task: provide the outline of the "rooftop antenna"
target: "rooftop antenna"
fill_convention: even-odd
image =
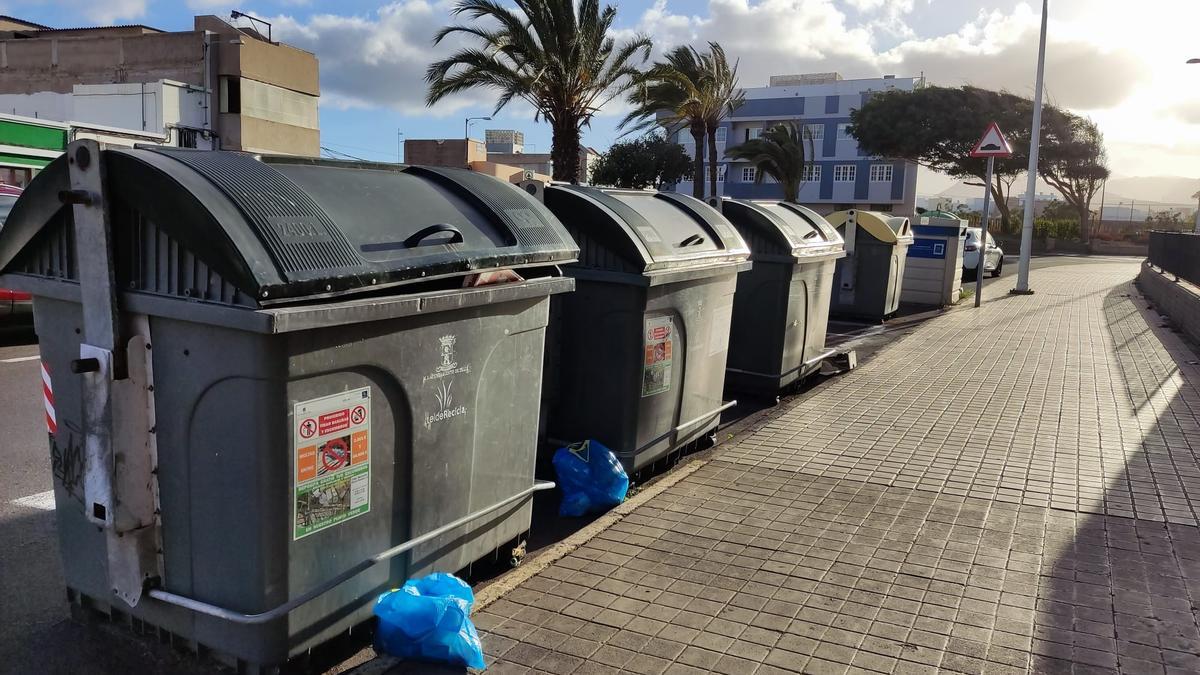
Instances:
[[[271,35],[272,25],[271,23],[249,14],[234,9],[231,13],[231,18],[235,20],[239,18],[247,18],[254,24],[256,32],[258,30],[257,26],[260,24],[267,26],[267,34],[268,42],[273,42]]]

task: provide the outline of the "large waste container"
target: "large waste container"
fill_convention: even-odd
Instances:
[[[548,399],[547,428],[550,439],[573,441],[594,437],[613,450],[628,470],[635,471],[713,432],[727,403],[721,399],[737,273],[749,268],[748,249],[734,228],[715,210],[697,199],[674,194],[553,185],[546,187],[545,203],[561,220],[580,247],[580,262],[564,268],[576,281],[576,292],[554,298],[557,364],[546,372],[555,394]]]
[[[74,603],[128,614],[249,671],[274,666],[369,619],[376,594],[431,570],[456,571],[522,535],[530,527],[531,492],[554,484],[534,484],[540,376],[550,295],[572,287],[553,267],[575,259],[577,248],[543,205],[514,187],[488,177],[454,169],[338,164],[300,158],[257,158],[241,153],[155,149],[107,150],[81,140],[39,174],[14,208],[0,239],[0,268],[8,285],[32,291],[41,354],[53,387],[52,453],[58,529],[68,592]]]
[[[901,302],[941,307],[958,303],[961,293],[961,283],[965,238],[968,222],[952,213],[941,211],[931,211],[922,214],[911,224],[915,242],[908,248],[901,298]]]
[[[907,249],[914,242],[909,219],[876,212],[857,210],[844,210],[828,215],[827,220],[843,238],[846,254],[836,265],[831,315],[842,316],[881,322],[896,312],[899,306],[904,278]]]
[[[721,211],[737,229],[750,248],[753,269],[738,276],[725,384],[731,390],[773,395],[816,370],[823,359],[834,354],[825,345],[835,262],[845,256],[842,239],[822,216],[808,208],[788,202],[756,202],[724,199]]]

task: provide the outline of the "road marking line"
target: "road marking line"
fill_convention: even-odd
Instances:
[[[31,361],[40,359],[40,355],[35,355],[31,356],[21,357],[5,359],[0,359],[0,363],[17,363]]]
[[[41,510],[55,510],[54,490],[47,491],[12,500],[11,503],[23,507]]]

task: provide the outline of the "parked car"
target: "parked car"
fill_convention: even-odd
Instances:
[[[31,313],[32,307],[31,295],[26,293],[0,288],[0,318],[16,315],[26,315]],[[13,206],[22,192],[22,188],[8,185],[0,184],[0,227],[1,229]]]
[[[980,244],[981,228],[967,228],[965,241],[963,262],[964,276],[973,278],[977,269]],[[996,243],[990,232],[987,236],[987,243],[984,260],[984,271],[994,277],[1000,276],[1004,261],[1004,252]]]

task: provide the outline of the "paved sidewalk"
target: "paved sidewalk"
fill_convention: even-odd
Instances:
[[[1200,463],[1192,447],[1200,407],[1198,358],[1160,322],[1131,284],[1138,264],[1099,262],[1041,269],[1033,274],[1034,297],[1009,297],[995,284],[982,310],[962,309],[929,322],[854,372],[826,385],[584,545],[476,615],[492,673],[934,673],[1200,673],[1200,635],[1194,603],[1200,602]]]

